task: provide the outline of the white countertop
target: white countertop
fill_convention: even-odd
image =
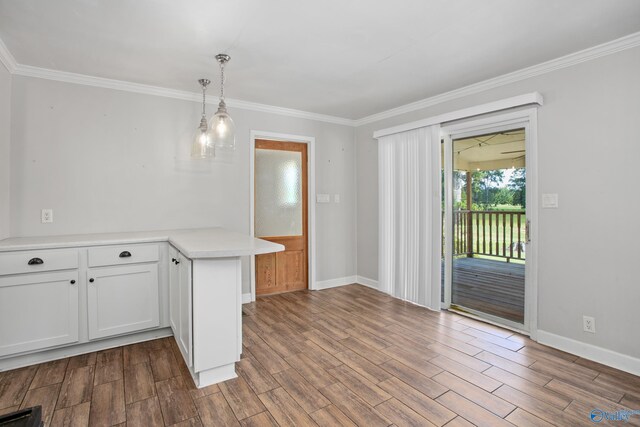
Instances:
[[[242,256],[284,251],[284,246],[264,240],[253,238],[245,234],[229,231],[222,228],[204,228],[202,229],[190,229],[112,233],[86,234],[34,237],[17,237],[0,240],[0,252],[23,250],[47,249],[139,243],[160,242],[169,242],[179,250],[182,254],[191,259],[206,258],[214,258]]]

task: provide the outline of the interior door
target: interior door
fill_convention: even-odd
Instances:
[[[265,140],[256,140],[255,151],[255,211],[254,224],[256,237],[284,245],[285,251],[256,256],[256,295],[264,295],[306,289],[308,285],[307,191],[307,145],[303,143]]]

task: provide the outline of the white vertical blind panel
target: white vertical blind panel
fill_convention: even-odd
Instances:
[[[440,293],[440,272],[439,263],[433,260],[439,256],[440,237],[438,233],[440,220],[439,191],[440,176],[439,161],[439,126],[433,126],[391,135],[379,139],[379,237],[379,279],[382,290],[396,297],[435,309],[439,309]]]

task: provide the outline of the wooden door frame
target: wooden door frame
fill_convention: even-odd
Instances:
[[[537,108],[525,108],[520,110],[498,114],[442,126],[441,135],[445,145],[445,224],[452,224],[452,199],[450,190],[452,186],[452,140],[466,137],[485,132],[492,132],[506,129],[525,128],[526,204],[526,217],[530,222],[529,241],[527,249],[527,259],[525,265],[525,317],[522,331],[516,324],[489,316],[480,316],[481,320],[491,323],[495,323],[528,335],[533,339],[537,339],[538,311],[538,276],[537,272],[538,260],[538,179],[537,156]],[[441,307],[446,309],[450,306],[452,251],[449,225],[445,229],[445,300]]]
[[[250,227],[250,235],[255,238],[255,225],[254,221],[255,209],[255,146],[256,140],[267,140],[302,143],[307,144],[307,234],[308,276],[307,281],[309,290],[316,290],[316,249],[315,245],[316,239],[315,206],[315,137],[285,134],[265,131],[260,131],[252,130],[250,134],[250,148],[249,152],[250,160],[250,213],[249,217]],[[252,301],[256,301],[256,281],[255,256],[251,256],[250,288],[251,292],[251,296],[250,301],[243,300],[243,303]]]

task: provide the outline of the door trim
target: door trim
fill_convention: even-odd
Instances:
[[[254,204],[255,202],[255,143],[257,139],[290,142],[303,143],[307,144],[307,159],[308,163],[307,168],[307,214],[308,218],[307,227],[308,275],[308,290],[316,290],[316,233],[315,208],[315,137],[295,135],[263,131],[251,130],[250,135],[250,148],[249,152],[250,162],[250,172],[249,176],[250,184],[250,211],[249,215],[250,229],[250,235],[255,238],[255,226],[254,222],[255,208]],[[255,255],[251,257],[250,287],[251,291],[251,301],[256,301],[255,260]]]
[[[527,260],[525,264],[525,318],[523,327],[533,340],[537,339],[538,315],[538,208],[537,127],[537,108],[528,108],[520,110],[442,126],[441,135],[445,142],[445,220],[447,224],[451,224],[452,218],[450,189],[452,185],[452,161],[446,159],[451,159],[452,153],[451,143],[453,139],[463,138],[484,132],[491,132],[520,127],[525,129],[525,142],[526,156],[525,161],[527,186],[526,190],[526,215],[531,224],[530,231],[530,241],[527,250]],[[441,307],[445,309],[450,307],[451,277],[451,244],[449,236],[445,234],[445,301]],[[444,233],[450,233],[448,225]]]

